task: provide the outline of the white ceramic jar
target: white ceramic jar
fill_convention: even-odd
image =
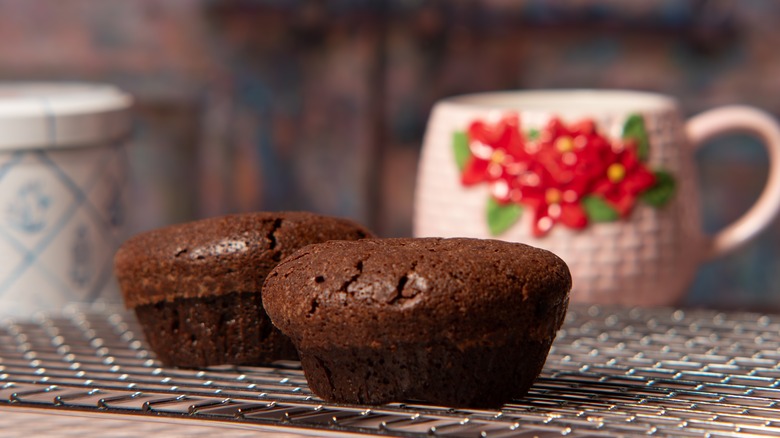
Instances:
[[[115,301],[118,297],[112,270],[113,254],[125,236],[127,172],[124,144],[131,128],[131,97],[112,86],[96,84],[11,82],[0,84],[0,315],[28,316],[37,311],[55,309],[69,302],[90,302],[100,299]]]

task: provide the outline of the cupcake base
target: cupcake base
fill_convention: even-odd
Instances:
[[[356,404],[378,404],[417,400],[448,406],[496,408],[513,399],[525,395],[542,369],[552,342],[514,340],[503,346],[479,345],[459,348],[451,345],[404,345],[391,349],[378,349],[367,347],[350,349],[320,348],[301,351],[301,361],[310,389],[321,398],[330,402]]]
[[[292,342],[274,327],[263,309],[261,294],[256,292],[236,292],[217,296],[176,299],[172,301],[139,306],[134,309],[150,347],[164,365],[186,368],[198,368],[221,364],[242,365],[258,365],[281,359],[297,360],[298,356]]]

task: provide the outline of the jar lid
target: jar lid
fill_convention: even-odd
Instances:
[[[101,84],[58,82],[0,82],[0,150],[7,150],[37,148],[57,148],[83,146],[119,139],[129,132],[131,125],[131,119],[129,109],[132,103],[131,97],[114,86]]]

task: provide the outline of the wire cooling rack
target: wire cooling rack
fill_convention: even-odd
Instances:
[[[780,316],[665,309],[627,309],[573,306],[555,342],[543,372],[527,396],[494,411],[455,409],[412,402],[371,407],[327,404],[311,394],[297,362],[278,362],[266,367],[214,367],[198,371],[162,368],[148,349],[133,315],[120,310],[73,306],[60,314],[41,316],[29,321],[0,321],[0,407],[7,411],[17,407],[54,414],[52,410],[162,417],[169,419],[206,420],[216,424],[317,433],[357,433],[399,436],[625,436],[646,435],[669,436],[747,436],[780,434]]]

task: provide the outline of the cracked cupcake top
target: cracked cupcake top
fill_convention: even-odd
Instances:
[[[305,245],[336,239],[360,239],[372,235],[365,228],[345,219],[321,216],[304,212],[260,212],[212,218],[163,228],[137,235],[125,242],[115,256],[115,270],[128,308],[178,298],[188,298],[234,292],[260,291],[267,274],[281,260]]]
[[[429,341],[446,338],[454,343],[479,342],[484,335],[492,333],[499,337],[520,335],[538,339],[553,336],[562,321],[571,284],[570,272],[564,262],[550,252],[521,244],[492,240],[466,239],[368,239],[355,242],[329,242],[305,247],[280,263],[268,276],[264,286],[263,303],[274,324],[302,349],[323,342],[336,346],[390,346],[405,342]]]

